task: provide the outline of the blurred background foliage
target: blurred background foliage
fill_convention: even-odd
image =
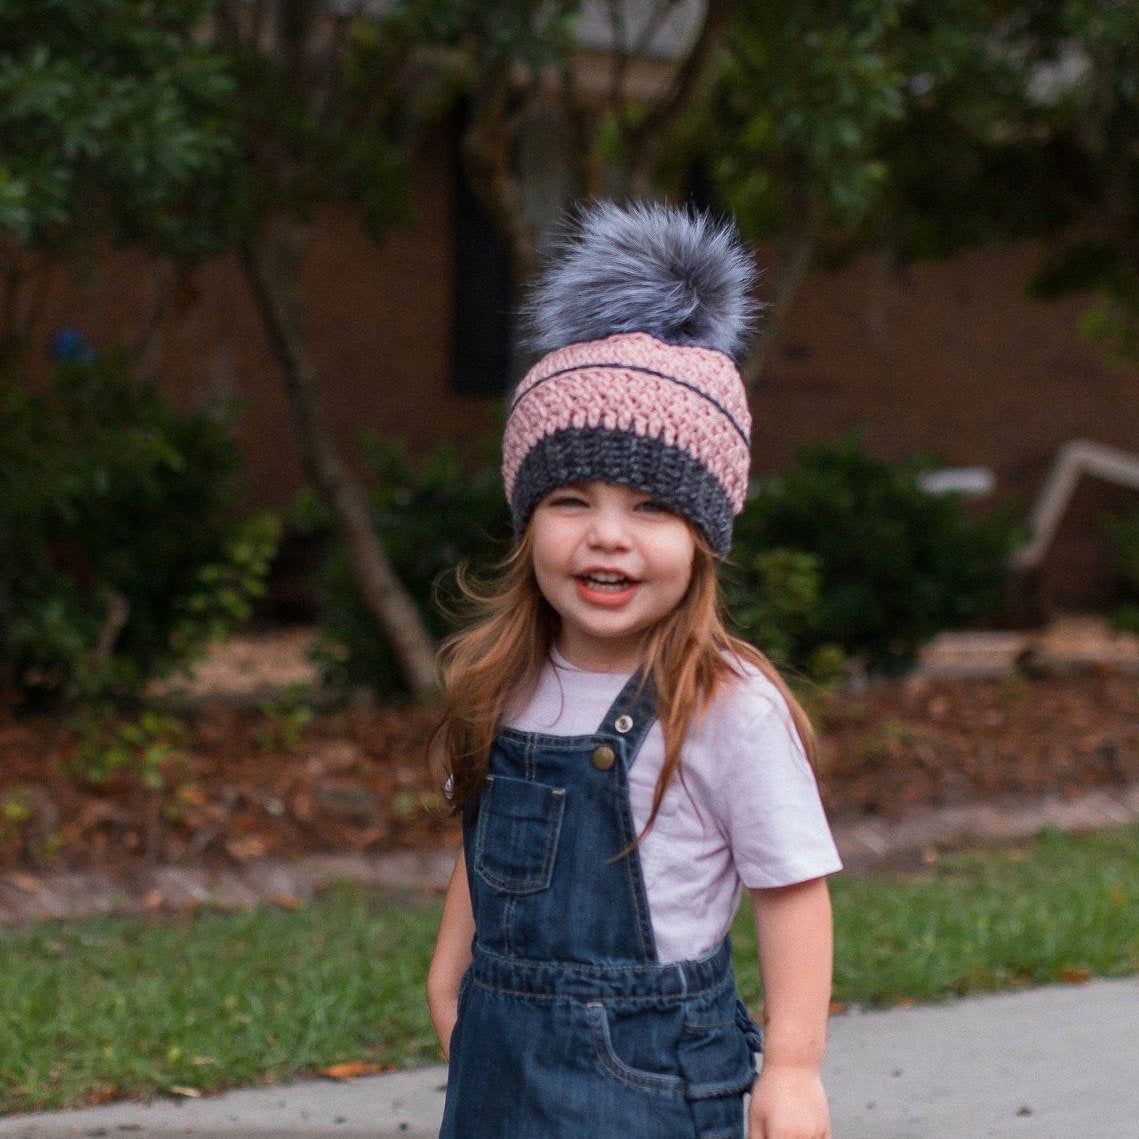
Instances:
[[[871,455],[856,437],[801,449],[794,464],[776,478],[757,480],[745,509],[736,522],[732,550],[722,572],[729,613],[737,630],[801,680],[824,685],[844,679],[850,667],[894,674],[912,663],[920,646],[939,631],[977,624],[1000,613],[1010,553],[1019,531],[1006,513],[976,518],[961,495],[923,490],[920,475],[940,467],[930,456],[916,456],[894,465]],[[411,585],[436,637],[453,631],[464,610],[454,571],[463,564],[477,575],[491,570],[510,549],[511,524],[491,446],[485,463],[465,463],[450,444],[414,463],[401,445],[369,440],[365,449],[373,476],[372,514],[398,571]],[[389,645],[356,592],[342,554],[331,541],[321,572],[323,645],[320,656],[330,681],[351,687],[362,686],[389,698],[405,696]],[[327,520],[311,495],[298,504],[298,523],[311,535],[329,537]]]
[[[794,622],[774,637],[755,626],[758,644],[788,638],[786,664],[809,673],[819,672],[819,653],[836,646],[874,672],[897,673],[913,663],[919,647],[940,631],[984,623],[1000,612],[1009,556],[1019,535],[1013,519],[1004,511],[977,519],[959,494],[923,490],[921,476],[942,467],[932,456],[915,456],[894,465],[870,455],[857,438],[849,437],[836,443],[800,447],[794,464],[778,476],[758,482],[738,523],[733,564],[728,571],[736,607],[750,633],[749,616],[757,600],[772,593],[770,551],[781,550],[810,555],[818,578],[811,605],[800,606]],[[783,572],[783,591],[795,582]]]
[[[277,540],[277,523],[269,514],[240,515],[240,460],[225,416],[176,410],[155,388],[132,378],[121,355],[59,362],[47,383],[33,393],[15,386],[0,389],[0,681],[27,694],[96,698],[137,693],[148,680],[190,665],[208,644],[246,621],[263,589]]]
[[[391,441],[371,445],[364,486],[331,447],[307,336],[300,274],[315,218],[329,204],[357,209],[376,242],[414,207],[413,153],[444,120],[460,122],[459,155],[473,192],[506,242],[518,284],[534,268],[539,230],[515,156],[521,131],[556,90],[570,197],[656,193],[697,197],[735,212],[747,236],[774,246],[769,309],[744,376],[753,381],[806,272],[870,246],[894,261],[948,256],[968,244],[1012,238],[1048,238],[1033,289],[1041,297],[1079,288],[1095,298],[1084,327],[1125,359],[1139,352],[1139,8],[1128,0],[809,0],[793,5],[707,0],[663,90],[647,101],[630,77],[681,3],[590,5],[590,18],[606,27],[611,65],[600,89],[585,93],[574,68],[583,2],[401,0],[385,5],[299,0],[0,0],[0,375],[5,380],[3,446],[11,457],[0,614],[7,681],[79,692],[136,686],[201,644],[200,628],[228,625],[260,587],[271,539],[268,523],[232,519],[237,471],[229,430],[205,413],[172,416],[149,391],[137,348],[61,368],[43,391],[26,350],[53,270],[94,273],[106,244],[142,249],[178,268],[227,251],[238,256],[277,354],[310,480],[337,547],[327,579],[329,636],[342,640],[339,668],[369,651],[346,598],[354,590],[391,649],[360,668],[378,686],[429,694],[429,649],[442,621],[427,602],[429,583],[456,556],[482,556],[496,530],[493,477],[452,457],[411,464]],[[957,501],[914,492],[918,460],[888,470],[849,441],[808,451],[777,481],[760,487],[740,526],[740,547],[729,583],[744,626],[786,660],[817,671],[837,650],[894,669],[938,628],[977,620],[991,608],[1010,526],[975,522]]]
[[[494,454],[498,440],[488,440],[483,462],[466,460],[454,444],[444,444],[416,462],[401,442],[384,441],[369,435],[361,444],[371,483],[370,508],[376,531],[385,535],[385,548],[400,578],[407,583],[433,637],[441,637],[453,631],[464,606],[454,569],[463,564],[488,570],[508,553],[512,537],[512,524]],[[319,571],[319,614],[322,637],[316,654],[327,682],[348,689],[364,688],[382,698],[405,698],[408,694],[391,644],[360,597],[341,547],[336,543],[318,498],[306,493],[293,514],[300,532],[321,540],[326,552]]]

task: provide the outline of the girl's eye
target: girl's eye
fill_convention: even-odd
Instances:
[[[649,499],[642,502],[637,505],[637,510],[644,513],[661,514],[671,514],[675,512],[667,505],[655,500]]]
[[[583,496],[570,492],[562,492],[550,496],[546,501],[548,506],[565,508],[570,507],[586,506],[587,502]]]

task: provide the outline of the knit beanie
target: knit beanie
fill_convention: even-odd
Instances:
[[[748,484],[751,416],[736,361],[753,318],[754,264],[732,225],[691,210],[657,203],[637,203],[624,207],[602,201],[580,212],[553,250],[522,313],[530,326],[528,344],[542,354],[519,384],[512,398],[503,441],[503,477],[517,535],[521,535],[536,504],[557,486],[596,481],[622,485],[649,494],[698,526],[717,555],[728,553],[734,516],[743,508]]]

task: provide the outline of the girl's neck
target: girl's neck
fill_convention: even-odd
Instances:
[[[596,674],[631,675],[635,670],[638,663],[615,657],[602,659],[591,658],[587,660],[582,658],[570,659],[555,643],[550,650],[550,658],[555,667],[563,670]]]

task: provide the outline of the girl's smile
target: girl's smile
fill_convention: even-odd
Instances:
[[[593,604],[617,606],[623,604],[631,598],[638,583],[624,575],[600,570],[588,572],[577,577],[579,592],[583,599]]]
[[[691,580],[695,542],[689,523],[654,499],[651,495],[620,485],[595,482],[560,488],[547,495],[535,509],[532,520],[534,572],[542,594],[562,619],[555,643],[560,653],[573,664],[594,671],[632,671],[638,663],[643,635],[680,603]]]

